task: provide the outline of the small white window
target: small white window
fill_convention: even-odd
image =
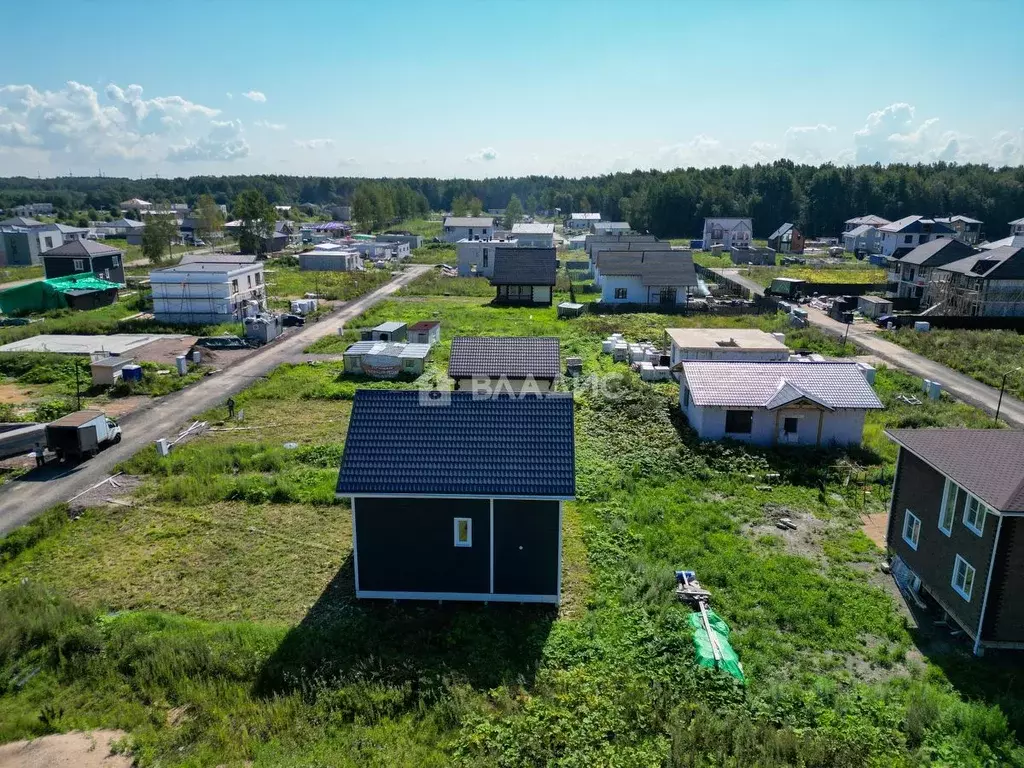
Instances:
[[[112,266],[116,268],[120,265],[120,261],[119,256],[113,254],[112,259]]]
[[[73,262],[73,268],[75,272],[84,272],[84,260],[79,259],[75,259]]]
[[[960,489],[955,483],[947,479],[945,485],[943,498],[938,525],[939,529],[948,536],[951,535],[956,505]]]
[[[454,545],[457,547],[472,547],[472,518],[467,518],[459,517],[454,519]]]
[[[921,524],[920,518],[916,517],[909,509],[905,511],[905,516],[903,528],[903,539],[910,547],[916,551],[918,547]]]
[[[974,533],[979,536],[983,535],[987,507],[976,497],[972,495],[968,495],[967,502],[965,506],[963,521],[965,526]]]
[[[971,601],[976,570],[964,559],[960,555],[956,555],[952,581],[952,586],[955,591],[967,601]]]

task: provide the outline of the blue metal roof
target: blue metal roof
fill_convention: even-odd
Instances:
[[[337,487],[338,495],[435,495],[450,496],[572,498],[575,494],[574,435],[573,402],[570,394],[558,393],[476,397],[470,392],[443,392],[439,398],[423,403],[428,393],[411,390],[363,390],[356,390]]]

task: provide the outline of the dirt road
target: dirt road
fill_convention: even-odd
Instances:
[[[303,349],[317,339],[334,334],[348,321],[393,293],[429,269],[430,265],[411,265],[403,274],[372,292],[344,306],[333,314],[248,356],[221,372],[193,386],[171,394],[131,413],[121,420],[124,436],[121,443],[105,450],[95,457],[73,468],[55,465],[34,471],[0,488],[0,536],[5,535],[50,507],[67,500],[109,476],[113,467],[162,436],[172,436],[189,418],[221,403],[230,395],[240,391],[281,364],[304,360]]]
[[[849,340],[890,365],[922,378],[940,382],[947,391],[959,399],[994,415],[999,403],[999,390],[975,380],[950,368],[879,337],[874,324],[857,324],[850,326]],[[999,411],[1001,420],[1015,427],[1024,428],[1024,402],[1004,393]],[[846,325],[829,318],[825,313],[806,306],[809,322],[827,333],[840,337],[846,333]],[[763,295],[763,287],[740,274],[735,269],[716,269],[715,271],[737,282],[759,295]]]

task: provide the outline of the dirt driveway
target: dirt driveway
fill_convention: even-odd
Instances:
[[[113,730],[98,730],[89,732],[75,732],[51,735],[28,741],[21,741],[0,745],[0,768],[130,768],[134,762],[130,756],[112,754],[111,743],[123,738],[125,732]]]

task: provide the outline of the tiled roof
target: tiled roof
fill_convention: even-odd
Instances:
[[[444,227],[493,227],[494,221],[494,217],[463,217],[449,216],[444,219]]]
[[[76,258],[112,255],[119,255],[123,253],[117,248],[91,240],[72,240],[48,251],[44,252],[43,256],[47,258],[52,257],[72,257]]]
[[[855,363],[845,362],[778,362],[774,363],[714,362],[684,362],[682,368],[693,402],[699,406],[766,408],[778,407],[792,399],[788,396],[797,389],[810,399],[832,409],[881,409],[882,404]]]
[[[1024,431],[995,429],[901,429],[887,430],[887,434],[896,442],[913,453],[997,510],[1008,512],[1024,512]]]
[[[794,228],[793,224],[788,222],[781,225],[776,231],[769,235],[768,240],[771,240],[780,237],[786,233]]]
[[[440,321],[434,320],[429,320],[425,321],[419,321],[407,327],[409,331],[426,331],[440,325]]]
[[[492,285],[555,285],[557,264],[554,248],[510,248],[500,247],[495,250],[493,275],[490,281]]]
[[[878,227],[868,224],[862,224],[857,226],[853,229],[845,233],[844,236],[858,237]]]
[[[1005,246],[987,250],[938,267],[944,271],[953,272],[980,278],[1006,280],[1019,280],[1024,279],[1024,247],[1005,247]]]
[[[336,492],[342,495],[379,494],[395,495],[492,496],[571,498],[575,495],[573,400],[568,393],[480,398],[469,392],[438,393],[437,404],[423,404],[420,390],[356,390]]]
[[[540,379],[553,379],[558,377],[560,372],[560,346],[558,337],[455,337],[451,346],[448,374],[451,378],[493,377],[522,378],[529,376]]]
[[[645,286],[683,286],[698,285],[691,252],[687,250],[679,250],[655,251],[645,250],[627,252],[605,251],[600,255],[599,268],[602,276],[613,275],[638,275]]]
[[[975,249],[968,245],[953,238],[942,238],[944,239],[933,240],[918,246],[901,258],[902,263],[916,264],[932,267],[950,263],[969,256],[975,253]]]
[[[868,225],[870,226],[879,227],[890,223],[888,220],[878,216],[868,214],[870,215],[858,216],[845,221],[846,224]]]

